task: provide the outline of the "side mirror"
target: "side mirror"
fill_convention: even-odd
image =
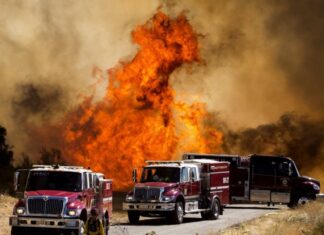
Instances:
[[[24,196],[24,193],[28,176],[29,170],[27,169],[21,169],[14,172],[14,180],[13,185],[16,196],[16,197],[21,198],[25,197]]]
[[[135,167],[132,172],[132,179],[135,184],[137,181],[137,170]]]
[[[20,172],[18,171],[17,170],[14,174],[14,190],[15,192],[19,190],[20,185],[19,182],[19,178]]]

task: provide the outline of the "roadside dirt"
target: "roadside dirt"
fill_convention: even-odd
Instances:
[[[287,210],[281,210],[273,212],[252,220],[232,226],[231,227],[221,231],[213,233],[209,233],[208,235],[235,235],[239,234],[254,235],[268,235],[287,234],[302,235],[306,234],[311,235],[324,235],[324,204],[323,200],[318,200],[318,201],[310,203],[304,206],[295,209]]]

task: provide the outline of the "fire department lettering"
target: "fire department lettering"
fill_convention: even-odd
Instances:
[[[229,182],[229,177],[223,177],[223,184],[228,184]]]

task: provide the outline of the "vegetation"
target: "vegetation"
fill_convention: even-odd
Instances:
[[[65,163],[63,157],[62,159],[61,151],[57,149],[53,149],[49,150],[43,147],[40,151],[40,156],[38,161],[32,162],[29,156],[23,153],[21,157],[20,156],[21,161],[17,163],[15,167],[13,163],[15,159],[14,157],[13,146],[7,145],[7,132],[5,128],[0,125],[0,173],[1,171],[0,178],[0,193],[6,193],[13,194],[13,175],[15,170],[21,168],[30,168],[33,163],[40,164],[60,164],[64,165]]]
[[[1,171],[0,178],[0,183],[1,181],[0,187],[0,191],[4,192],[10,192],[11,187],[14,168],[12,164],[13,160],[13,153],[12,149],[13,147],[8,145],[6,142],[6,137],[7,133],[5,128],[1,126],[0,127],[0,173]]]
[[[243,234],[246,235],[284,235],[288,234],[301,235],[320,235],[324,234],[324,202],[315,201],[317,202],[310,203],[306,205],[293,210],[281,210],[275,213],[270,213],[257,219],[248,222],[243,224],[239,224],[232,227],[228,229],[215,233],[210,233],[210,235],[239,235]]]

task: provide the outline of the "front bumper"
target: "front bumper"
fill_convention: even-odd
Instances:
[[[9,224],[12,226],[19,227],[40,228],[61,229],[71,229],[76,230],[83,231],[83,221],[82,221],[78,219],[70,219],[50,218],[41,218],[25,217],[11,216],[9,219]]]
[[[173,211],[175,208],[175,203],[138,203],[124,202],[123,205],[123,210],[140,211]]]

